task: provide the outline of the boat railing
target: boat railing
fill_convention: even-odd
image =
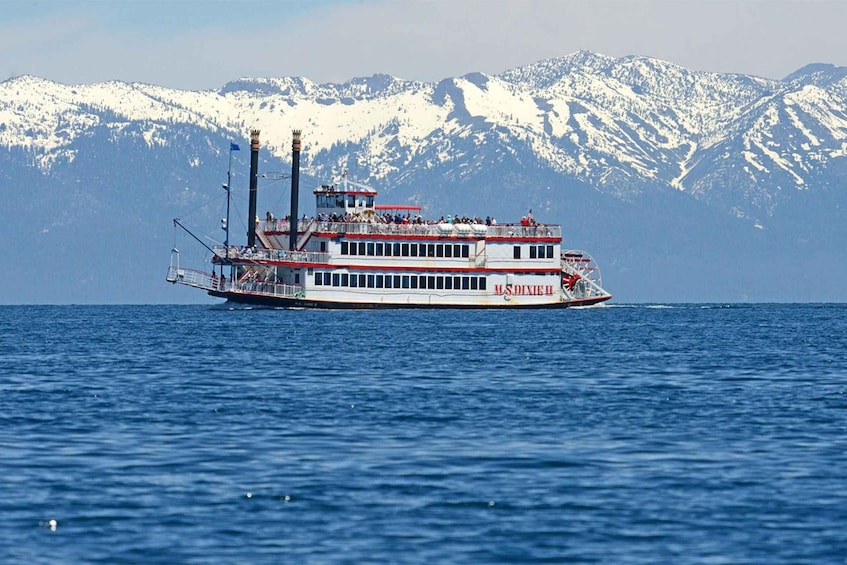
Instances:
[[[222,289],[231,292],[250,294],[255,294],[278,297],[288,297],[301,298],[305,296],[305,291],[302,285],[281,284],[269,282],[245,281],[227,281]]]
[[[320,222],[316,231],[342,234],[363,235],[418,235],[431,236],[444,235],[443,231],[439,231],[437,225],[423,224],[407,224],[359,222]]]
[[[184,268],[172,265],[169,268],[166,281],[176,284],[182,284],[207,290],[212,289],[216,281],[212,274],[197,270]]]
[[[273,219],[271,220],[260,221],[260,226],[263,231],[274,233],[286,233],[290,232],[290,220],[286,219]],[[304,232],[313,221],[314,220],[308,218],[304,218],[299,220],[298,221],[298,232]]]
[[[389,235],[400,236],[407,235],[437,237],[481,238],[488,237],[561,237],[562,231],[560,225],[544,225],[524,226],[517,224],[497,224],[439,223],[435,224],[425,223],[385,223],[374,221],[345,222],[301,220],[298,228],[300,232],[332,233],[342,235]],[[288,220],[274,220],[264,222],[262,229],[269,232],[286,232],[290,229]]]
[[[329,262],[330,258],[330,254],[325,252],[318,252],[296,251],[273,249],[258,249],[244,248],[231,246],[227,255],[226,248],[222,246],[216,246],[212,249],[218,257],[239,261],[253,261],[257,262],[266,261],[277,261],[307,263],[315,263],[324,264]]]
[[[176,284],[182,284],[209,291],[234,292],[284,297],[303,297],[305,293],[303,285],[280,284],[271,282],[243,281],[228,279],[219,277],[215,274],[192,269],[181,268],[176,266],[171,266],[168,271],[166,281]]]
[[[561,238],[562,234],[562,229],[560,225],[551,225],[541,224],[529,226],[525,226],[518,224],[496,224],[488,227],[487,237],[496,237],[546,237]]]
[[[309,239],[316,229],[318,221],[312,220],[307,225],[305,229],[301,229],[299,233],[301,234],[296,242],[296,248],[300,249],[304,248]]]

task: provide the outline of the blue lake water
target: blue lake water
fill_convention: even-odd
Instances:
[[[847,548],[847,305],[611,305],[600,308],[558,311],[287,311],[198,306],[0,306],[0,562],[7,563],[505,563],[845,563]]]

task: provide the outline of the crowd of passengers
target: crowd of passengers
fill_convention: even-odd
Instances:
[[[340,214],[336,213],[328,214],[323,213],[318,216],[318,221],[331,222],[367,222],[371,223],[428,225],[441,224],[483,224],[490,226],[497,224],[496,218],[489,216],[484,219],[478,217],[458,216],[447,215],[445,219],[443,215],[437,220],[424,220],[421,215],[412,216],[408,214],[403,215],[386,213],[381,215],[366,216],[360,213],[354,213]],[[537,226],[538,224],[530,210],[528,214],[522,217],[520,222],[521,226]]]
[[[334,213],[330,214],[322,213],[318,214],[317,220],[323,222],[348,223],[371,223],[405,225],[465,224],[474,224],[490,226],[497,225],[496,219],[490,216],[484,218],[453,215],[442,216],[437,220],[426,220],[419,214],[413,217],[409,214],[393,214],[387,213],[381,214],[349,213],[345,214]],[[526,227],[539,225],[530,210],[528,214],[521,218],[520,225]],[[277,220],[271,212],[267,212],[268,227]],[[286,215],[284,221],[289,221],[290,216]],[[305,214],[303,220],[309,220]]]
[[[336,213],[328,214],[323,213],[318,215],[318,220],[327,222],[378,223],[386,224],[417,225],[454,224],[475,224],[496,225],[496,220],[488,215],[484,220],[480,217],[456,216],[447,215],[447,217],[442,216],[437,220],[426,220],[420,215],[412,216],[409,214],[394,214],[386,213],[379,215],[368,215],[360,213],[354,213],[340,214]]]

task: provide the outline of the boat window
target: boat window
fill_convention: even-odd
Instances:
[[[521,257],[521,247],[519,246],[514,246],[513,253],[513,258],[516,259],[520,259]]]
[[[373,207],[374,203],[374,197],[372,196],[367,196],[365,200],[367,208],[368,207]]]
[[[444,246],[444,256],[450,258],[448,257],[452,257],[452,252],[453,246],[448,244]]]
[[[357,285],[361,288],[366,286],[366,277],[364,274],[360,274],[362,275],[359,275],[359,285]]]
[[[468,258],[469,256],[469,246],[467,245],[463,245],[462,248],[462,257],[464,258]]]
[[[547,245],[547,258],[551,258],[551,260],[554,256],[554,246],[552,245]]]
[[[368,275],[367,276],[367,287],[370,288],[374,288],[375,284],[375,276],[372,274]]]
[[[417,244],[407,244],[410,245],[410,255],[414,257],[416,257],[417,256],[418,246]],[[406,244],[405,244],[403,245],[408,245]]]
[[[355,195],[350,193],[347,197],[347,205],[350,209],[355,207]]]
[[[315,276],[314,283],[317,286],[321,286],[323,278],[322,273],[318,272],[316,272],[314,276]]]
[[[349,276],[347,273],[343,273],[342,275],[341,273],[341,286],[345,287],[349,286]]]
[[[443,257],[444,255],[444,245],[439,243],[436,247],[436,257]]]
[[[336,273],[332,273],[332,286],[336,287],[340,286],[340,274]]]
[[[393,277],[390,275],[385,275],[385,288],[392,288]]]
[[[486,285],[487,287],[486,281],[486,277],[482,276],[483,277],[479,277],[479,289],[482,290],[486,290]]]
[[[341,254],[344,255],[348,255],[349,253],[349,242],[345,241],[341,241]]]
[[[350,287],[358,287],[358,277],[355,273],[350,276]]]
[[[392,244],[388,243],[386,243],[384,247],[385,252],[385,256],[392,256]]]
[[[409,256],[409,244],[407,243],[403,243],[401,247],[402,251],[401,255],[405,257]]]
[[[378,256],[383,256],[384,254],[384,244],[382,243],[377,243],[375,244],[376,248],[376,253],[374,253]]]
[[[327,242],[325,241],[321,241],[320,244],[320,252],[321,252],[325,253],[327,250]]]
[[[465,290],[469,290],[470,286],[470,277],[468,276],[463,276],[462,279],[462,289]]]
[[[374,243],[367,243],[367,255],[370,256],[374,256],[375,254],[375,247]]]
[[[537,258],[537,250],[536,246],[530,246],[529,249],[529,259],[533,259]]]
[[[410,284],[409,277],[408,275],[403,275],[402,278],[402,288],[406,289],[410,288]]]
[[[393,246],[393,255],[396,256],[400,256],[400,251],[401,247],[400,243],[394,243]]]
[[[444,280],[444,285],[445,289],[450,290],[452,290],[453,284],[452,286],[453,278],[450,276],[446,276]]]
[[[427,247],[427,256],[430,257],[435,257],[435,245],[433,244],[428,244]]]
[[[459,276],[454,276],[453,279],[453,289],[458,290],[461,288],[461,277]]]
[[[383,288],[383,275],[376,275],[376,288]]]
[[[440,290],[444,290],[444,278],[443,276],[439,276],[437,277],[436,278],[436,288]]]
[[[410,286],[413,290],[418,288],[418,278],[416,275],[412,275],[411,277],[410,275]]]
[[[358,245],[358,255],[364,256],[365,254],[365,242],[359,242]]]
[[[430,289],[434,289],[435,287],[435,276],[428,276],[428,288]]]
[[[295,272],[294,277],[294,284],[300,284],[300,274],[299,272]]]
[[[399,275],[394,275],[394,288],[399,288],[400,286],[401,276]]]
[[[331,284],[331,273],[327,272],[323,272],[323,282],[324,286],[330,286]]]
[[[470,289],[473,290],[477,290],[478,286],[478,277],[470,277]]]

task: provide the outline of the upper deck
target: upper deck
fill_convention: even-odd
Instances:
[[[563,229],[559,225],[537,224],[530,213],[518,224],[498,224],[490,216],[483,220],[479,218],[443,216],[438,220],[426,220],[420,215],[421,207],[416,205],[376,205],[375,200],[378,193],[371,187],[349,180],[345,172],[339,184],[325,184],[314,190],[316,209],[316,218],[303,217],[296,222],[296,233],[299,234],[297,248],[302,249],[311,236],[328,238],[421,239],[452,240],[519,241],[546,243],[560,243]],[[292,226],[289,218],[277,219],[268,213],[266,220],[258,224],[258,233],[268,237],[260,238],[267,247],[273,249],[284,248],[277,236],[291,235]]]
[[[560,225],[541,224],[530,226],[515,224],[499,224],[489,225],[477,223],[403,223],[374,221],[324,221],[313,219],[301,219],[298,223],[298,233],[311,232],[316,235],[347,236],[372,236],[387,235],[399,238],[409,236],[431,238],[441,238],[503,240],[524,238],[561,240],[562,230]],[[290,232],[290,221],[283,219],[260,221],[261,230],[269,234],[284,234]]]

